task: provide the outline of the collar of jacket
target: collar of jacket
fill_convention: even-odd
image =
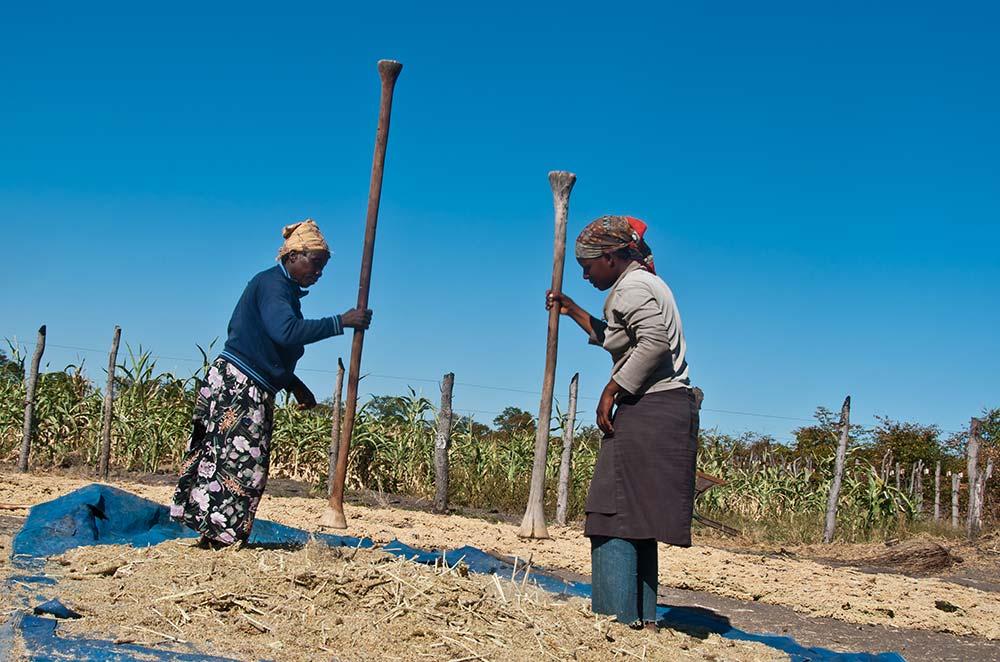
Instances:
[[[290,277],[282,261],[278,261],[278,266],[284,277],[294,286],[297,295],[300,299],[308,295],[309,291],[300,287],[296,281]]]

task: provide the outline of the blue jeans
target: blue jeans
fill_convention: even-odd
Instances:
[[[656,599],[658,583],[657,573],[658,557],[656,539],[627,539],[602,536],[591,536],[592,560],[592,609],[594,613],[616,616],[618,621],[624,624],[650,623],[656,621]]]

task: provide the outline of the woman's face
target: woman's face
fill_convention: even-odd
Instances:
[[[617,259],[612,255],[604,255],[600,257],[587,259],[579,258],[577,260],[583,271],[583,278],[588,281],[598,290],[605,291],[612,287],[620,275],[620,270],[617,269]]]
[[[285,264],[289,276],[303,288],[307,288],[315,284],[322,276],[323,270],[330,258],[329,253],[322,251],[309,251],[304,253],[295,253],[291,254]]]

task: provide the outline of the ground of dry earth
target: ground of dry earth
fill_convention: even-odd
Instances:
[[[875,573],[802,558],[806,555],[847,560],[853,547],[859,559],[869,554],[859,546],[827,546],[755,553],[711,546],[711,541],[688,549],[660,548],[660,579],[665,593],[677,596],[705,596],[718,605],[774,606],[819,622],[824,618],[847,629],[884,628],[886,633],[911,633],[915,641],[936,636],[935,643],[945,651],[949,637],[931,633],[949,633],[955,641],[967,641],[972,656],[965,659],[1000,659],[993,651],[1000,636],[1000,594],[936,577],[916,577],[886,572]],[[577,527],[550,527],[550,540],[524,540],[517,537],[514,524],[480,518],[436,515],[420,511],[355,505],[348,508],[349,535],[366,536],[380,543],[394,539],[421,548],[447,548],[470,545],[505,556],[530,559],[534,565],[586,576],[589,572],[589,546]],[[46,501],[93,481],[57,475],[25,475],[0,472],[0,502],[30,504]],[[315,498],[274,496],[275,490],[262,501],[257,516],[315,531],[325,503]],[[117,486],[165,504],[172,492],[168,480],[138,482],[133,479],[111,482]],[[966,549],[959,552],[969,562],[988,569],[996,562],[989,552]],[[846,648],[891,649],[892,637],[878,637],[874,632],[876,646],[861,647],[847,637]],[[916,650],[907,652],[908,659],[941,659],[944,653],[929,657]]]

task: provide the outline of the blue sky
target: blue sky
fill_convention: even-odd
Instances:
[[[998,324],[1000,193],[999,12],[987,3],[725,3],[426,5],[331,8],[333,3],[217,6],[207,14],[186,5],[152,15],[134,4],[6,6],[0,26],[0,217],[7,250],[0,271],[6,301],[0,335],[31,342],[39,323],[48,323],[51,368],[84,359],[97,377],[115,324],[123,325],[125,341],[153,349],[163,369],[191,372],[197,344],[223,337],[232,307],[249,277],[272,264],[281,226],[310,215],[320,223],[334,250],[334,260],[304,306],[307,316],[331,315],[354,305],[378,100],[377,58],[395,58],[405,63],[396,92],[371,295],[376,320],[365,344],[363,392],[402,393],[409,384],[436,400],[439,375],[456,372],[455,406],[487,422],[508,403],[537,412],[545,341],[543,295],[551,274],[552,208],[546,173],[561,168],[579,175],[570,204],[570,241],[589,219],[605,213],[628,213],[647,220],[658,269],[676,293],[685,325],[693,380],[707,391],[703,427],[766,432],[785,440],[800,421],[725,413],[721,410],[808,419],[817,404],[836,408],[848,392],[862,424],[881,414],[957,430],[985,406],[1000,406],[1000,355],[992,343]],[[556,392],[562,401],[572,372],[581,371],[581,416],[587,422],[609,369],[609,358],[564,322]],[[319,397],[329,395],[337,356],[349,356],[349,337],[310,346],[299,368]],[[603,301],[568,262],[565,290],[594,312]]]

